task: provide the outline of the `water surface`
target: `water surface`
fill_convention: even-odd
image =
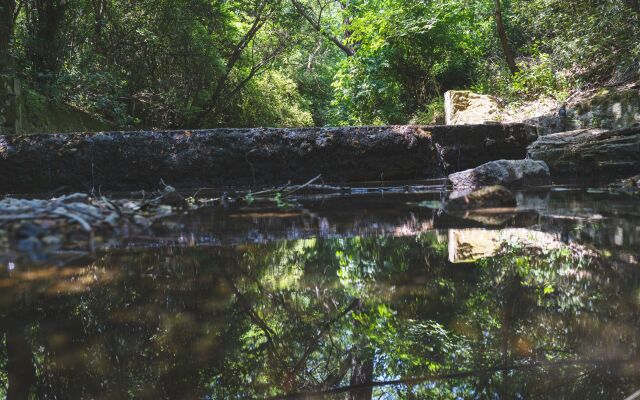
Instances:
[[[432,206],[445,195],[436,191],[365,193],[356,195],[301,198],[302,208],[272,209],[205,210],[179,217],[151,236],[73,263],[33,262],[6,258],[0,268],[0,398],[77,399],[226,399],[279,397],[345,399],[528,399],[532,398],[623,399],[640,388],[640,202],[632,197],[588,189],[557,188],[519,194],[519,209],[488,214],[447,215]]]

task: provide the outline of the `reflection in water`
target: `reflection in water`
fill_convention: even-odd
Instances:
[[[310,234],[305,238],[249,244],[233,239],[229,245],[190,248],[169,246],[151,250],[110,251],[91,264],[62,267],[20,265],[0,270],[0,397],[52,399],[267,398],[290,394],[331,399],[414,398],[581,398],[623,398],[640,388],[639,360],[640,338],[640,275],[633,257],[637,257],[638,214],[627,206],[600,211],[583,200],[565,208],[550,195],[530,231],[547,231],[539,237],[552,238],[553,246],[508,239],[475,263],[450,263],[451,238],[463,231],[472,240],[503,235],[514,238],[506,231],[432,229],[440,217],[427,224],[415,218],[416,230],[377,232],[380,226],[393,227],[390,216],[374,227],[375,213],[369,214],[371,231],[358,235],[340,235],[334,214],[315,211],[329,235]],[[590,218],[596,211],[603,214],[597,225]]]

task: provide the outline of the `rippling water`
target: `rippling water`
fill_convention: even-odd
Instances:
[[[588,189],[558,188],[519,194],[519,209],[450,216],[435,208],[444,193],[423,190],[302,198],[300,209],[270,209],[204,210],[176,218],[151,236],[70,264],[33,263],[7,259],[0,267],[0,398],[77,399],[222,399],[278,397],[348,399],[519,399],[542,398],[623,399],[640,388],[640,201],[629,196]]]

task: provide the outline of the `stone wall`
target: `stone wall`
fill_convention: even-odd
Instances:
[[[640,122],[640,88],[638,84],[619,88],[606,88],[600,90],[593,96],[570,105],[568,115],[570,128],[578,129],[583,128],[592,128],[615,129],[626,128]]]

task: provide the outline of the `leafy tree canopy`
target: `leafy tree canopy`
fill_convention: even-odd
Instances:
[[[287,126],[435,122],[444,90],[465,88],[510,97],[545,95],[560,97],[570,88],[607,79],[637,66],[640,55],[640,8],[638,0],[577,1],[541,0],[141,0],[0,0],[0,73],[21,77],[28,85],[53,101],[63,101],[95,114],[124,128],[146,127]]]

